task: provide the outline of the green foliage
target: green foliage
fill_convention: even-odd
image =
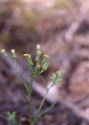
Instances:
[[[16,125],[17,124],[16,119],[16,113],[14,112],[10,113],[12,112],[8,112],[7,111],[6,116],[8,123],[8,125]]]
[[[28,54],[24,54],[24,57],[28,65],[28,67],[30,71],[30,80],[28,84],[24,82],[23,78],[22,78],[20,74],[18,74],[19,78],[21,78],[22,80],[22,84],[25,88],[28,94],[28,98],[27,100],[29,104],[29,125],[35,125],[39,119],[42,115],[50,110],[53,106],[52,104],[50,107],[49,107],[43,110],[44,109],[42,109],[45,102],[45,101],[50,89],[56,84],[58,84],[61,80],[61,76],[59,71],[55,72],[57,73],[52,74],[52,76],[50,78],[53,82],[51,86],[44,92],[46,92],[40,104],[39,103],[39,108],[37,110],[36,114],[34,115],[33,116],[32,103],[33,84],[35,79],[48,69],[49,65],[48,60],[49,56],[45,54],[43,55],[43,59],[42,57],[42,53],[40,47],[40,45],[37,45],[36,55],[35,60],[35,62],[33,62],[31,55],[27,53]],[[7,112],[7,117],[6,117],[8,121],[8,125],[21,125],[21,121],[17,122],[16,118],[16,114],[15,112],[9,113],[11,112]],[[14,59],[15,63],[16,65],[16,60],[17,56],[14,49],[11,50],[13,61]],[[8,58],[8,55],[4,49],[2,49],[1,52],[2,52],[4,56]],[[25,98],[25,95],[24,96]]]
[[[43,59],[41,61],[41,53],[42,53],[40,49],[40,47],[41,46],[37,45],[37,49],[36,54],[35,63],[33,62],[30,54],[24,54],[24,56],[28,64],[29,70],[30,68],[31,75],[33,78],[34,79],[39,76],[39,75],[47,70],[49,66],[49,63],[47,61],[48,57],[49,59],[48,55],[44,55]]]
[[[62,79],[60,71],[57,71],[55,74],[54,72],[50,78],[53,82],[55,84],[59,83]]]

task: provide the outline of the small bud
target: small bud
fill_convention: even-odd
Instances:
[[[30,67],[30,69],[33,64],[32,59],[30,54],[27,53],[23,55],[26,59]]]
[[[1,49],[2,54],[3,53],[6,53],[6,50],[5,49]]]
[[[40,62],[40,58],[41,54],[42,53],[40,49],[40,45],[37,45],[36,58],[35,57],[36,64],[37,66]]]
[[[40,49],[40,45],[38,43],[37,48],[38,49]]]
[[[41,65],[37,65],[36,68],[39,69],[41,68]]]
[[[16,59],[16,53],[14,49],[11,49],[11,52],[14,59]]]
[[[5,49],[1,49],[1,53],[5,56],[8,56]]]
[[[42,64],[45,64],[46,63],[48,58],[49,58],[49,56],[45,54],[43,60],[42,59]]]
[[[46,53],[44,56],[45,58],[49,58],[49,57]]]
[[[25,57],[31,57],[31,55],[26,53],[27,54],[22,55]]]
[[[14,48],[13,50],[12,48],[11,51],[14,55],[15,52]]]

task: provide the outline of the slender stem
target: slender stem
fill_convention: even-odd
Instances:
[[[44,110],[45,111],[40,112],[39,117],[39,118],[47,112],[54,107],[55,104],[53,103],[51,106]]]
[[[46,99],[48,92],[49,91],[47,91],[42,101],[38,110],[38,114],[40,112]]]
[[[53,83],[47,90],[43,99],[38,110],[38,112],[39,114],[41,110],[46,99],[47,95],[49,91],[53,86]]]
[[[34,79],[32,75],[31,80],[29,86],[29,121],[30,125],[32,125],[33,116],[32,107],[32,89],[33,79]]]
[[[46,109],[45,109],[38,114],[38,117],[35,118],[32,125],[36,125],[35,124],[40,117],[46,113],[51,109],[52,109],[52,107],[56,104],[52,104],[51,106]]]
[[[41,111],[45,101],[48,93],[49,91],[53,86],[53,83],[47,90],[44,97],[41,102],[40,107],[39,107],[37,115],[36,115],[34,120],[33,121],[32,125],[36,125],[35,124],[39,117],[41,117],[41,112],[43,114]]]
[[[37,116],[35,120],[34,120],[32,125],[34,125],[37,121],[39,117],[40,119],[42,115],[43,115],[51,109],[52,109],[55,104],[52,104],[51,106],[46,109],[43,110],[45,111],[40,112],[38,116],[38,118]]]

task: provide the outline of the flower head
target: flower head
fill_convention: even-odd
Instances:
[[[25,57],[29,57],[27,56],[31,57],[31,55],[27,53],[22,55]]]
[[[5,57],[8,56],[8,55],[5,49],[1,49],[1,52]]]
[[[1,49],[2,54],[3,53],[6,53],[6,50],[5,49]]]
[[[37,48],[38,49],[40,49],[40,45],[38,43]]]
[[[41,68],[41,65],[37,64],[39,65],[36,65],[36,68],[39,69]]]
[[[45,58],[49,58],[49,57],[46,53],[44,56]]]
[[[11,49],[11,54],[12,52],[13,59],[16,59],[16,53],[14,49]]]
[[[13,50],[12,48],[11,51],[14,55],[15,52],[14,48]]]

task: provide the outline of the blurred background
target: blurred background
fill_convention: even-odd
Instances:
[[[0,0],[0,49],[5,49],[9,54],[11,49],[15,49],[18,57],[17,61],[18,65],[17,67],[23,75],[26,80],[28,79],[28,69],[25,61],[24,60],[22,55],[25,53],[31,53],[34,60],[36,48],[36,44],[40,44],[42,52],[48,54],[50,58],[49,61],[50,65],[48,71],[44,73],[40,79],[42,86],[43,84],[42,80],[47,78],[49,76],[55,71],[60,70],[62,74],[62,78],[63,78],[61,86],[57,86],[57,99],[60,100],[60,99],[65,100],[73,106],[70,106],[62,105],[61,101],[57,108],[60,110],[55,109],[50,113],[45,115],[41,121],[36,125],[88,125],[89,123],[89,64],[89,0],[31,0]],[[24,88],[19,84],[20,82],[17,77],[16,68],[13,61],[11,57],[7,58],[3,57],[0,53],[0,125],[6,124],[5,119],[2,114],[7,111],[16,111],[17,113],[21,113],[27,115],[28,105],[26,101],[21,94],[20,91],[24,91]],[[35,111],[40,99],[39,98],[40,96],[38,92],[38,97],[36,97],[37,93],[36,95],[34,91],[33,107]],[[51,94],[49,98],[52,98]],[[27,123],[24,124],[27,125]]]

